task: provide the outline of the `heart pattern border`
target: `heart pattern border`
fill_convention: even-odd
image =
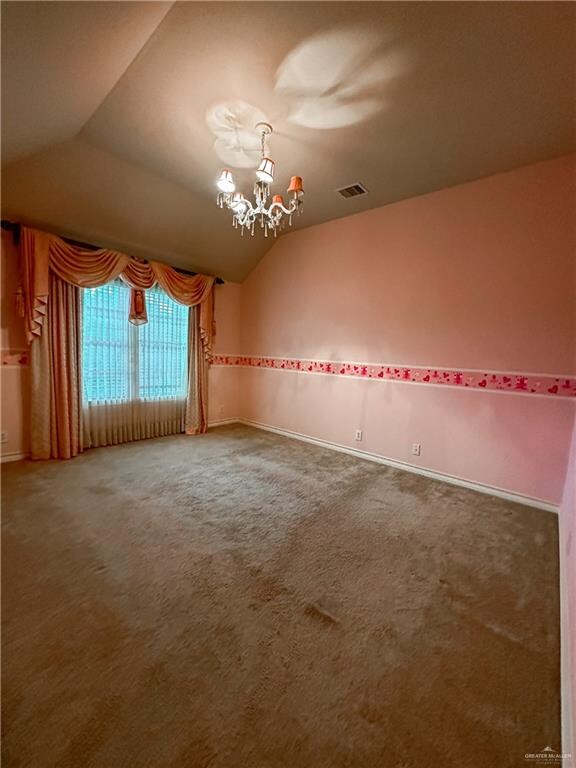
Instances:
[[[253,356],[215,355],[211,364],[215,366],[250,367],[349,377],[382,380],[427,385],[476,389],[482,391],[497,391],[518,394],[528,394],[555,397],[576,397],[576,376],[556,376],[552,374],[510,373],[456,369],[378,364],[373,364]]]

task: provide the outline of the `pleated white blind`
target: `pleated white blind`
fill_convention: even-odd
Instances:
[[[183,398],[186,394],[188,343],[188,328],[189,308],[173,301],[160,287],[156,286],[152,290],[146,291],[146,303],[148,318],[148,323],[135,328],[138,338],[138,398],[145,399]]]
[[[130,290],[122,281],[114,281],[101,287],[82,290],[82,355],[83,395],[85,403],[108,403],[144,400],[185,399],[187,380],[188,332],[189,308],[172,301],[158,285],[146,292],[148,324],[135,326],[128,321]]]

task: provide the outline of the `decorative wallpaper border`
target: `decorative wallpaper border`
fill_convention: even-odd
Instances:
[[[576,397],[576,377],[559,377],[543,374],[527,374],[434,368],[397,366],[382,364],[368,364],[247,356],[215,355],[212,364],[216,366],[248,367],[274,369],[309,373],[382,380],[425,385],[445,386],[480,390],[506,392],[512,394],[532,394],[554,397]]]
[[[214,355],[212,366],[247,367],[293,371],[297,372],[382,380],[427,385],[443,386],[512,393],[567,398],[576,397],[576,377],[560,377],[543,374],[527,374],[417,367],[398,366],[382,364],[367,364],[250,356]],[[1,350],[1,366],[27,366],[29,362],[28,350],[9,350]]]

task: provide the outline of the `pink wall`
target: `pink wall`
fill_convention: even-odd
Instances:
[[[233,283],[226,283],[216,288],[215,302],[216,334],[214,345],[214,354],[229,353],[240,353],[240,329],[241,285]],[[229,419],[236,419],[239,414],[239,371],[231,367],[223,367],[217,366],[211,368],[209,376],[210,385],[209,398],[209,424]]]
[[[25,363],[26,343],[22,322],[15,314],[15,294],[19,282],[18,251],[12,240],[11,234],[2,230],[1,241],[1,304],[0,341],[2,370],[1,375],[1,413],[2,431],[6,436],[6,440],[0,444],[1,455],[5,457],[25,454],[28,450],[27,434],[28,430],[29,374],[28,367]]]
[[[414,465],[451,476],[557,504],[564,480],[573,406],[572,402],[496,393],[480,393],[412,385],[329,377],[242,368],[243,397],[240,412],[245,419],[373,453],[386,458]],[[423,445],[420,458],[410,454],[413,442]],[[358,444],[354,439],[355,429],[363,430],[363,440]]]
[[[562,655],[563,712],[564,752],[571,752],[573,759],[570,765],[576,765],[576,728],[574,724],[576,713],[576,422],[575,420],[562,502],[560,508],[560,518],[559,522],[562,571],[561,576],[563,580],[562,585],[564,592],[562,620]]]
[[[576,373],[575,252],[576,155],[514,171],[291,233],[272,248],[242,286],[242,352],[246,355],[408,365],[567,376]],[[241,371],[242,390],[241,417],[298,432],[553,503],[560,502],[574,410],[574,399],[524,394],[427,387],[409,383],[356,380],[312,374],[246,368]],[[422,456],[414,458],[409,451],[413,442],[422,443]],[[353,441],[356,428],[365,432],[361,444]]]

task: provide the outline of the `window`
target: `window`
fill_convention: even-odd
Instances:
[[[153,400],[172,398],[185,398],[187,386],[188,337],[189,308],[174,302],[158,285],[146,292],[148,323],[137,327],[128,321],[130,288],[118,280],[95,289],[85,289],[82,293],[82,356],[83,396],[85,402],[119,402],[138,399]]]

